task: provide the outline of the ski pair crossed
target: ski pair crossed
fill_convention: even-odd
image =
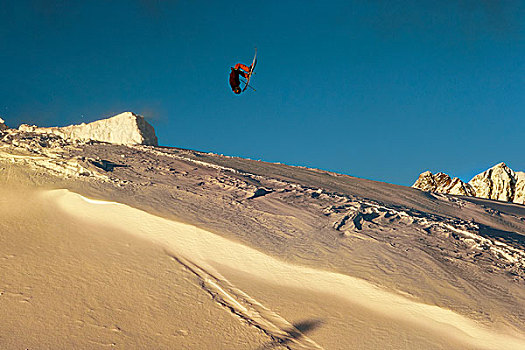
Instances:
[[[257,90],[250,85],[248,85],[246,81],[242,79],[239,80],[244,83],[245,84],[247,84],[245,85],[249,87],[254,91],[255,91]]]

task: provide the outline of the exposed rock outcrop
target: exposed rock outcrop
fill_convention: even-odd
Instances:
[[[8,129],[8,128],[3,119],[1,117],[0,120],[0,131],[7,129]]]
[[[460,195],[475,196],[475,191],[469,184],[465,183],[456,177],[452,179],[448,175],[441,172],[436,174],[432,174],[429,170],[420,175],[417,181],[412,187],[420,189],[424,191]]]
[[[131,112],[124,112],[113,117],[96,121],[88,124],[73,125],[64,127],[40,127],[23,124],[19,127],[19,131],[39,133],[53,133],[66,139],[81,140],[90,140],[107,142],[115,144],[134,145],[140,144],[157,146],[158,142],[154,129],[150,124],[146,122],[143,116],[137,115]]]
[[[473,196],[474,195],[474,191],[471,185],[467,183],[465,183],[461,180],[459,178],[455,177],[452,181],[448,188],[450,194],[461,195]]]
[[[422,173],[412,187],[425,191],[477,197],[517,203],[521,204],[525,204],[525,172],[515,172],[504,163],[499,163],[491,168],[475,176],[466,184],[458,178],[451,179],[447,174],[442,173],[438,173],[434,175],[428,171]]]
[[[433,192],[437,192],[439,187],[441,187],[443,183],[447,183],[447,178],[450,183],[450,177],[445,174],[440,172],[434,175],[430,171],[426,171],[421,173],[416,181],[412,187],[420,189],[424,191]],[[444,179],[442,175],[445,175]]]
[[[516,177],[516,181],[514,199],[513,201],[516,203],[525,204],[525,172],[515,172]]]

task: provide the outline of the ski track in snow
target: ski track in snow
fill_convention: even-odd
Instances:
[[[290,339],[290,329],[294,329],[290,323],[249,296],[228,282],[214,266],[224,266],[255,277],[268,283],[286,287],[298,287],[312,292],[335,295],[350,302],[392,319],[396,319],[413,327],[429,330],[438,334],[444,334],[455,340],[480,349],[525,349],[525,334],[503,334],[501,330],[495,331],[450,310],[414,301],[398,294],[391,293],[363,280],[342,274],[294,265],[277,260],[254,249],[229,240],[194,226],[168,220],[128,206],[114,202],[91,200],[66,190],[44,191],[44,196],[56,204],[65,212],[74,217],[121,230],[162,245],[171,257],[185,266],[201,280],[203,288],[219,303],[249,323],[259,328],[275,340],[285,340],[288,347],[296,349],[320,349],[321,347],[312,340],[305,336]]]

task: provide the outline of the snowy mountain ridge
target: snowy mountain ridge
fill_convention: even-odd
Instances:
[[[455,176],[452,180],[450,176],[441,172],[433,175],[430,171],[422,172],[412,187],[423,191],[476,197],[516,203],[521,204],[525,204],[525,172],[515,172],[502,162],[473,177],[467,184]]]

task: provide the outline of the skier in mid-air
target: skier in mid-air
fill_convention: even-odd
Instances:
[[[240,86],[240,82],[239,75],[240,75],[245,78],[248,79],[250,71],[251,71],[251,65],[250,67],[240,63],[238,63],[233,67],[231,69],[231,74],[230,72],[229,82],[233,92],[236,94],[241,94],[242,90]]]
[[[255,54],[251,65],[249,66],[243,65],[245,64],[238,63],[233,67],[231,67],[231,71],[229,79],[229,82],[233,92],[236,94],[240,94],[241,92],[245,91],[248,86],[255,91],[253,87],[249,85],[251,76],[254,72],[254,69],[257,63],[257,48],[255,48]],[[241,89],[239,76],[243,77],[247,80],[242,82],[246,84],[245,85],[244,89]]]

